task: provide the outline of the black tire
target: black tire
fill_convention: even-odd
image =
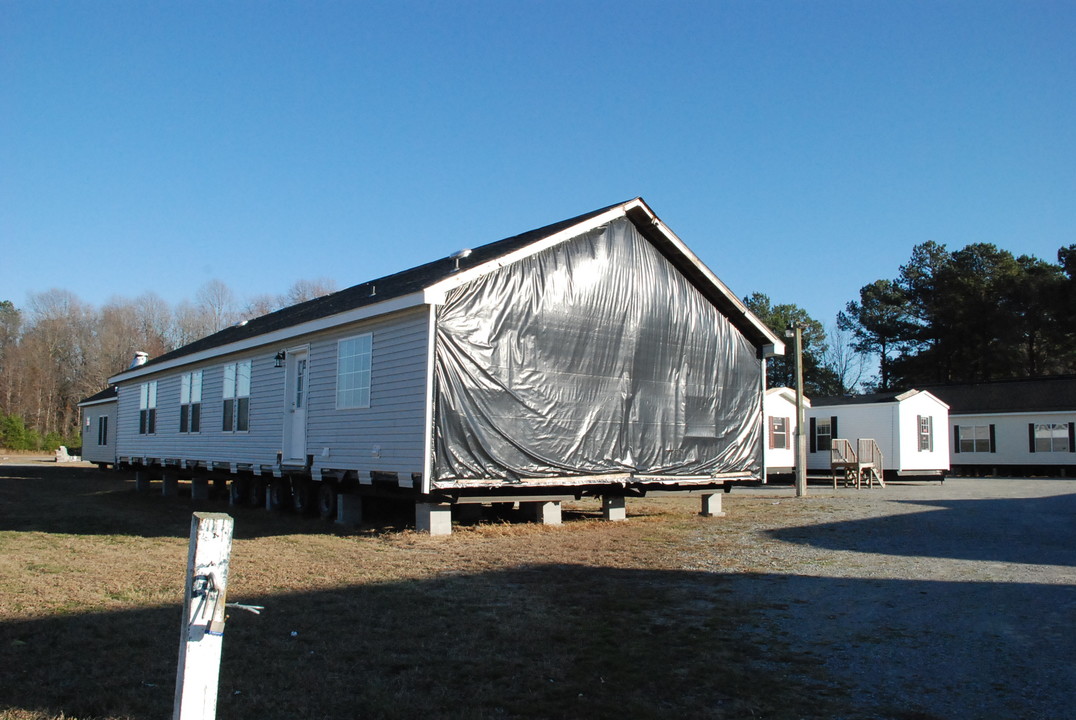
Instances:
[[[229,503],[234,506],[245,505],[249,491],[250,478],[235,478],[229,485]]]
[[[292,493],[291,484],[287,478],[276,478],[269,484],[268,495],[268,502],[269,506],[272,510],[281,511],[292,508]]]
[[[330,482],[323,481],[317,493],[317,507],[318,513],[322,518],[329,519],[335,519],[337,513],[338,495],[338,490],[336,486]]]
[[[253,507],[258,507],[265,508],[266,502],[267,484],[265,480],[258,478],[253,478],[249,484],[246,503]]]
[[[311,481],[307,480],[298,480],[293,483],[293,506],[297,513],[305,515],[312,514],[316,506],[317,500],[317,489]]]

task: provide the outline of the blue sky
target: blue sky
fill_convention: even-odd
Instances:
[[[639,195],[740,296],[760,290],[777,302],[795,302],[826,323],[869,281],[895,276],[914,245],[931,239],[954,248],[981,241],[1055,262],[1057,249],[1076,240],[1076,2],[584,2],[40,2],[0,0],[0,297],[25,307],[29,293],[64,287],[92,305],[153,290],[171,304],[190,298],[207,279],[223,279],[240,298],[284,292],[295,280],[331,277],[341,288]]]

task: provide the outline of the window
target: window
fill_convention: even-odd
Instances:
[[[815,421],[815,444],[817,451],[828,451],[831,449],[833,433],[833,427],[832,418],[817,418]]]
[[[366,408],[370,406],[372,343],[372,334],[366,334],[342,340],[338,344],[337,394],[336,403],[337,409]]]
[[[226,432],[244,432],[249,430],[249,402],[251,379],[251,360],[225,365],[223,371],[223,416],[222,429]]]
[[[956,427],[956,440],[957,452],[961,453],[974,452],[995,452],[993,440],[993,425],[961,425]]]
[[[701,396],[687,396],[685,406],[685,437],[694,438],[718,438],[719,434],[717,426],[716,411],[713,399]]]
[[[1033,425],[1031,452],[1069,452],[1071,448],[1070,441],[1070,423],[1042,423]]]
[[[155,434],[156,409],[157,401],[157,381],[146,382],[140,385],[140,393],[139,434]]]
[[[103,446],[108,444],[108,416],[98,416],[98,432],[97,445]]]
[[[769,447],[772,449],[788,449],[790,446],[788,440],[788,418],[780,417],[771,417],[769,420]]]
[[[917,416],[918,434],[918,451],[933,451],[932,420],[932,416]]]
[[[202,370],[181,375],[180,422],[180,433],[197,433],[200,429],[200,412],[202,385]]]

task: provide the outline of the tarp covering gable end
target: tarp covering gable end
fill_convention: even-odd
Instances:
[[[486,479],[497,480],[625,473],[682,476],[737,472],[757,474],[761,467],[761,365],[756,348],[626,219],[621,219],[494,271],[450,291],[437,311],[435,355],[434,481]]]

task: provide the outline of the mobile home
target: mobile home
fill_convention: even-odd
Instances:
[[[454,504],[513,500],[530,503],[556,521],[561,500],[586,495],[601,496],[609,518],[623,513],[624,498],[658,492],[700,493],[710,511],[733,482],[759,479],[763,471],[763,358],[784,351],[782,344],[639,198],[384,277],[244,322],[117,374],[116,458],[119,465],[174,481],[177,475],[231,481],[233,499],[276,504],[341,515],[371,493],[413,498],[419,528],[444,533]]]
[[[944,478],[949,471],[948,406],[930,392],[912,389],[905,392],[889,392],[863,395],[815,398],[806,413],[808,426],[808,471],[828,471],[830,467],[830,448],[834,439],[840,438],[852,440],[875,439],[883,456],[883,469],[887,481],[899,478]]]
[[[1076,476],[1076,376],[1069,375],[932,386],[929,390],[950,404],[951,461],[953,472],[962,475],[1001,475],[1018,476],[1035,475]]]

